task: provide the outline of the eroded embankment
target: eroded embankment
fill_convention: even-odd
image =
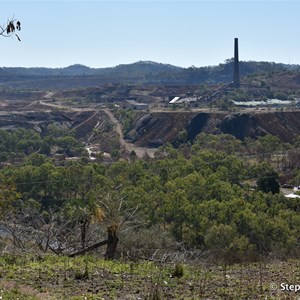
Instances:
[[[183,133],[187,136],[187,140],[192,141],[200,132],[218,134],[224,133],[233,135],[239,139],[243,139],[248,136],[254,138],[261,135],[270,134],[278,136],[283,142],[292,142],[295,136],[300,135],[300,111],[287,111],[285,112],[266,112],[232,113],[200,112],[165,112],[143,113],[137,114],[137,118],[132,127],[129,133],[126,137],[138,145],[146,147],[157,146],[169,142],[174,144],[181,138]]]

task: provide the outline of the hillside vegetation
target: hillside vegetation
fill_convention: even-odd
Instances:
[[[215,136],[200,134],[193,145],[186,144],[175,150],[170,144],[160,148],[153,159],[138,160],[132,152],[129,161],[117,161],[109,165],[104,165],[98,162],[91,163],[83,157],[80,161],[54,161],[45,155],[36,153],[36,147],[46,148],[50,136],[40,137],[35,132],[18,130],[14,133],[1,132],[1,153],[9,152],[2,156],[2,162],[13,161],[18,157],[18,164],[3,166],[0,173],[1,250],[3,255],[0,261],[2,266],[0,283],[3,297],[26,297],[30,299],[44,299],[49,296],[55,299],[80,299],[85,296],[94,299],[133,299],[137,296],[146,299],[166,299],[223,298],[230,299],[263,297],[278,297],[287,296],[284,291],[270,289],[270,283],[292,282],[298,269],[299,210],[299,198],[287,198],[279,192],[279,172],[295,172],[294,183],[300,176],[292,161],[297,161],[297,149],[272,136],[261,137],[257,141],[249,139],[244,143],[228,135]],[[70,147],[74,141],[69,137],[60,138],[61,132],[52,127],[52,145]],[[120,261],[111,263],[98,259],[99,255]],[[286,150],[285,160],[278,160],[277,152]],[[75,144],[68,151],[80,151],[83,145]],[[277,265],[275,261],[289,258],[294,260]],[[95,256],[76,257],[88,253],[91,248]],[[96,246],[102,241],[105,248]],[[287,297],[293,297],[295,293],[289,293]]]
[[[139,84],[176,85],[191,85],[203,83],[228,83],[232,81],[233,67],[233,60],[231,59],[217,66],[183,68],[165,64],[146,61],[137,62],[132,64],[124,65],[119,65],[115,67],[94,69],[81,65],[75,65],[64,68],[0,68],[0,83],[5,86],[17,88],[62,89],[80,87],[89,87],[107,83]],[[299,71],[299,66],[264,62],[250,62],[240,62],[240,68],[241,76],[265,72]]]
[[[266,71],[243,77],[240,89],[234,89],[217,82],[226,78],[233,63],[229,61],[214,68],[200,69],[194,68],[184,69],[147,62],[138,63],[132,66],[120,66],[102,81],[127,79],[122,83],[101,84],[100,75],[89,74],[90,68],[76,65],[67,69],[65,74],[47,73],[47,69],[39,70],[45,75],[26,74],[26,69],[17,70],[24,73],[8,78],[1,88],[0,147],[0,297],[11,299],[252,299],[260,298],[292,299],[296,293],[282,290],[281,283],[294,284],[299,272],[300,207],[299,192],[292,187],[299,186],[300,151],[299,112],[295,103],[300,91],[298,67],[264,63],[241,64],[242,72],[258,72],[261,64]],[[243,101],[250,100],[261,100],[273,97],[284,100],[294,100],[283,107],[244,110],[233,106],[229,100]],[[168,106],[168,99],[178,95],[185,97],[199,97],[198,107]],[[149,104],[147,111],[139,112],[133,109],[124,109],[122,104],[126,98]],[[148,84],[155,78],[159,83],[173,79],[174,85]],[[138,80],[134,85],[125,82],[129,78]],[[49,91],[56,84],[63,90]],[[78,83],[75,89],[65,89]],[[214,82],[207,82],[210,75]],[[97,85],[86,87],[97,81]],[[46,85],[48,90],[41,91]]]

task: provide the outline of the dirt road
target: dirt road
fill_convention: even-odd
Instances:
[[[130,143],[124,139],[124,136],[121,124],[115,117],[109,109],[105,109],[85,108],[81,108],[71,107],[65,106],[60,103],[53,103],[49,101],[54,94],[54,92],[50,92],[45,95],[43,100],[34,101],[30,104],[24,108],[25,110],[31,108],[34,104],[38,103],[46,107],[54,109],[64,109],[64,110],[80,112],[85,111],[94,111],[95,113],[89,118],[91,118],[100,111],[105,112],[111,121],[114,125],[116,131],[119,136],[119,141],[122,148],[126,151],[130,153],[133,151],[135,152],[138,158],[141,158],[147,153],[149,157],[154,157],[154,154],[157,149],[141,147],[138,147],[132,143]]]
[[[154,157],[154,154],[157,149],[141,147],[138,147],[132,143],[127,142],[124,138],[122,127],[120,123],[115,117],[109,109],[103,109],[103,110],[108,116],[115,127],[115,129],[119,136],[120,145],[129,153],[133,151],[136,153],[137,157],[141,158],[147,153],[149,157]]]

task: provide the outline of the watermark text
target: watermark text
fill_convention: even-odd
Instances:
[[[294,284],[282,283],[278,284],[273,282],[271,283],[270,284],[270,290],[273,291],[289,291],[294,292],[296,293],[300,291],[300,284]]]

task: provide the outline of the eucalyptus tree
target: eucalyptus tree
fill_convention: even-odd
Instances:
[[[16,32],[20,31],[21,29],[21,22],[17,20],[14,18],[11,19],[6,22],[5,25],[0,26],[0,35],[4,37],[9,37],[13,36],[13,35],[17,37],[18,41],[22,41],[21,40],[19,36]]]

